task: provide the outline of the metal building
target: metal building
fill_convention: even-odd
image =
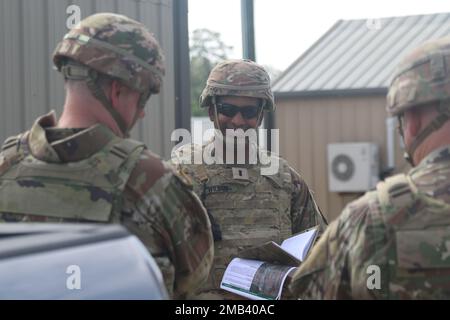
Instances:
[[[189,64],[187,18],[187,0],[0,0],[0,140],[28,129],[36,118],[54,109],[60,116],[64,101],[64,91],[62,77],[52,68],[51,55],[56,45],[68,31],[73,20],[78,6],[81,19],[98,12],[112,12],[124,14],[145,24],[155,35],[162,47],[166,58],[166,74],[161,93],[151,98],[147,107],[146,117],[133,131],[132,136],[146,143],[153,151],[166,157],[170,156],[170,151],[173,145],[170,141],[170,135],[175,127],[190,127],[189,86]]]
[[[328,181],[327,144],[343,142],[374,142],[380,147],[381,169],[387,167],[387,138],[385,104],[388,85],[394,68],[405,53],[425,41],[450,35],[450,13],[387,18],[375,20],[340,20],[282,74],[276,80],[273,87],[277,102],[276,127],[280,129],[280,152],[303,176],[313,190],[320,206],[330,220],[336,218],[346,204],[362,194],[349,193],[341,194],[328,191]],[[397,138],[394,153],[397,172],[406,169],[402,156],[402,151]]]

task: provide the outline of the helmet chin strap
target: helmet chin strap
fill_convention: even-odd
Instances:
[[[217,105],[216,97],[214,95],[212,98],[212,103],[214,107],[214,121],[216,129],[221,131],[221,127],[220,129],[218,118]]]
[[[104,107],[114,120],[122,133],[123,137],[128,138],[130,135],[130,131],[134,126],[138,119],[141,111],[144,108],[147,101],[150,96],[150,93],[142,93],[139,98],[137,110],[130,126],[127,125],[126,122],[117,110],[112,105],[111,101],[107,97],[102,89],[97,83],[98,77],[98,73],[94,70],[72,63],[68,63],[60,69],[66,79],[77,80],[79,81],[84,80],[92,94],[97,100],[99,100]]]
[[[408,151],[405,151],[403,155],[403,156],[406,162],[407,161],[413,168],[415,165],[413,161],[413,158],[411,156]]]
[[[408,147],[405,146],[405,152],[404,157],[407,162],[411,164],[411,166],[415,166],[413,158],[415,152],[420,144],[422,144],[428,136],[432,134],[435,131],[439,130],[450,118],[450,110],[448,105],[448,101],[443,101],[441,100],[436,108],[438,112],[438,116],[424,129],[421,131]],[[404,141],[404,134],[405,133],[401,132],[402,140]]]
[[[141,94],[137,105],[137,109],[134,116],[128,131],[132,131],[131,130],[135,125],[137,122],[141,112],[145,107],[146,103],[150,97],[152,95],[148,94]],[[129,136],[129,132],[126,133],[128,134],[124,137],[128,138]]]
[[[61,68],[61,71],[65,78],[68,79],[78,81],[86,81],[86,83],[93,96],[99,101],[113,118],[117,124],[121,132],[124,136],[128,136],[129,129],[125,121],[116,109],[112,105],[110,100],[106,96],[104,92],[100,87],[97,82],[98,78],[98,74],[95,70],[87,68],[87,67],[73,63],[68,63]]]
[[[124,120],[120,114],[112,105],[111,101],[108,99],[103,91],[96,82],[95,80],[90,77],[89,78],[86,83],[91,92],[95,98],[97,98],[114,119],[124,137],[129,137],[129,128]]]
[[[264,110],[264,108],[261,108],[261,110],[258,116],[257,123],[257,127],[261,126],[260,125],[260,122],[262,118]]]

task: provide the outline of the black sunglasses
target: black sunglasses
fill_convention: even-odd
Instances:
[[[251,119],[257,117],[261,109],[259,106],[249,106],[239,107],[231,104],[223,103],[217,103],[216,106],[217,108],[217,112],[231,118],[235,116],[238,112],[240,112],[243,118],[246,119]]]

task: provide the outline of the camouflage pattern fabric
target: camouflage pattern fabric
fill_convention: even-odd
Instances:
[[[213,228],[220,231],[220,239],[215,238],[215,256],[208,283],[199,292],[198,298],[205,299],[215,298],[243,299],[220,289],[220,283],[226,267],[241,251],[268,241],[280,242],[291,235],[318,225],[321,233],[325,228],[327,223],[316,204],[311,192],[303,179],[283,159],[279,158],[280,164],[278,173],[270,176],[262,176],[260,172],[261,164],[240,165],[218,164],[186,164],[187,160],[192,160],[195,152],[203,153],[204,149],[214,149],[214,142],[210,143],[204,146],[192,145],[186,145],[177,150],[174,157],[179,173],[193,182],[194,190],[202,200],[211,217]],[[244,168],[248,174],[248,179],[235,179],[232,172],[233,168]],[[213,154],[215,150],[204,151]]]
[[[395,116],[401,114],[406,110],[413,107],[426,105],[435,101],[450,100],[450,37],[446,37],[430,41],[416,48],[404,57],[394,73],[388,93],[386,107],[388,114]]]
[[[348,205],[338,219],[331,223],[309,256],[296,273],[290,289],[296,297],[303,299],[450,299],[450,164],[450,145],[433,151],[405,176],[399,175],[378,184],[376,191],[369,192],[364,196]],[[377,267],[379,278],[378,286],[376,282]]]
[[[209,220],[203,207],[197,196],[192,191],[192,186],[174,172],[172,168],[138,143],[129,155],[122,148],[114,149],[113,153],[118,155],[120,171],[111,170],[111,163],[103,156],[117,141],[120,146],[124,139],[118,138],[106,127],[100,124],[84,129],[67,129],[53,128],[56,124],[54,114],[49,114],[38,119],[30,130],[19,139],[13,138],[7,140],[0,156],[0,212],[0,222],[95,222],[118,223],[125,225],[129,230],[141,239],[155,259],[161,269],[168,290],[174,298],[185,298],[194,292],[207,278],[213,258],[213,246]],[[118,185],[123,187],[123,191],[118,195],[113,189]],[[96,207],[91,216],[87,214],[89,207]],[[19,149],[10,141],[19,141]],[[129,161],[133,156],[136,161],[131,165]],[[129,175],[123,175],[123,171],[128,171]],[[10,210],[5,212],[1,207]],[[23,208],[26,214],[20,213]]]
[[[270,111],[274,111],[275,107],[273,94],[271,90],[270,77],[263,67],[250,60],[229,59],[220,63],[213,68],[208,78],[206,86],[203,91],[200,98],[200,106],[205,107],[212,106],[214,96],[243,96],[259,98],[265,101],[264,109]]]
[[[52,58],[59,71],[67,59],[71,59],[101,73],[120,80],[128,86],[142,93],[159,93],[164,71],[164,58],[160,47],[153,34],[149,32],[143,24],[122,15],[110,13],[98,13],[84,19],[68,33],[56,48]]]

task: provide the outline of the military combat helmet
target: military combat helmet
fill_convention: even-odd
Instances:
[[[57,46],[53,55],[53,61],[56,67],[67,79],[88,81],[88,85],[95,97],[101,101],[114,117],[123,132],[129,130],[119,115],[115,115],[115,111],[110,105],[105,96],[96,83],[99,74],[118,80],[125,85],[141,93],[140,107],[144,106],[150,94],[159,92],[165,71],[163,63],[164,59],[161,49],[157,41],[144,25],[123,15],[108,13],[99,13],[86,18],[70,31]]]
[[[389,115],[401,117],[405,111],[411,108],[429,107],[434,106],[438,113],[434,120],[420,132],[406,149],[405,159],[413,165],[412,159],[415,151],[420,144],[432,133],[442,127],[442,125],[450,119],[450,37],[446,37],[430,41],[418,47],[405,56],[399,65],[393,76],[387,97],[387,103],[386,108]],[[403,136],[403,129],[400,134]]]
[[[412,107],[427,105],[433,102],[450,100],[450,37],[446,37],[428,42],[417,48],[404,57],[394,74],[392,79],[387,98],[387,112],[391,115],[397,115]]]
[[[245,60],[234,59],[224,61],[215,66],[210,73],[205,87],[200,97],[200,107],[206,107],[212,105],[216,96],[240,96],[253,97],[263,99],[264,103],[264,109],[268,111],[273,111],[275,107],[273,94],[271,90],[270,79],[269,75],[262,66],[250,60]]]

